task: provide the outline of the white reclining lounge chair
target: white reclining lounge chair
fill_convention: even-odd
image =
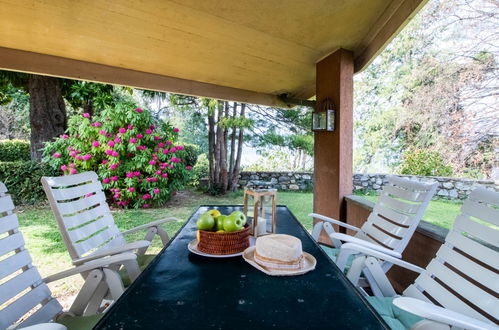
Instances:
[[[75,175],[56,177],[42,177],[41,181],[55,216],[64,241],[74,264],[79,265],[95,259],[128,251],[135,251],[140,269],[143,270],[156,255],[144,254],[156,235],[160,236],[164,246],[170,241],[167,232],[159,225],[170,222],[179,220],[172,217],[138,226],[121,233],[115,223],[106,200],[102,185],[95,172],[84,172]],[[147,230],[144,240],[127,243],[124,236],[142,230]],[[127,286],[139,274],[128,274],[121,272],[123,283]]]
[[[103,296],[108,292],[110,297],[115,301],[123,292],[123,286],[119,275],[115,270],[108,268],[107,264],[119,265],[136,264],[136,256],[132,253],[126,253],[118,254],[106,259],[96,260],[42,279],[37,269],[33,266],[31,257],[24,245],[23,235],[18,230],[19,225],[17,217],[13,212],[14,205],[10,196],[6,194],[7,190],[4,184],[0,181],[0,329],[26,328],[38,324],[36,328],[65,329],[64,324],[71,328],[75,326],[80,326],[90,329],[102,315],[96,313],[100,310]],[[57,300],[53,298],[47,283],[82,273],[85,278],[85,282],[68,312],[62,313],[62,307]],[[54,321],[61,324],[53,324],[43,327],[39,324]]]
[[[437,183],[423,183],[392,176],[382,190],[379,196],[378,201],[365,223],[359,228],[319,214],[313,213],[309,216],[322,221],[316,223],[313,229],[312,236],[317,242],[323,229],[328,235],[336,248],[331,248],[321,245],[326,252],[335,262],[341,270],[345,271],[352,267],[360,273],[360,261],[355,260],[361,257],[363,253],[348,254],[340,253],[343,242],[352,242],[373,250],[380,251],[397,258],[401,258],[402,253],[408,244],[437,188]],[[334,232],[333,223],[356,232],[355,236]],[[372,282],[368,272],[364,272],[367,280],[362,286],[370,285],[373,291],[377,292],[376,282]],[[381,266],[384,272],[388,271],[392,265],[390,262],[383,262]]]
[[[368,250],[361,246],[353,243],[344,244],[342,250],[349,252],[361,252],[368,256],[363,263],[379,286],[381,294],[376,297],[368,297],[371,303],[393,328],[399,327],[425,329],[446,329],[450,326],[467,329],[499,329],[499,193],[480,188],[473,191],[463,205],[460,214],[456,219],[443,244],[428,266],[424,269],[377,251]],[[403,293],[403,297],[392,299],[398,296],[380,266],[380,259],[421,274]],[[358,278],[358,274],[347,274],[354,283]],[[423,318],[427,320],[416,323]]]

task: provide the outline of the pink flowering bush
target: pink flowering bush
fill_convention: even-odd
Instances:
[[[62,175],[70,175],[85,171],[95,171],[99,176],[110,202],[120,207],[148,207],[162,204],[170,198],[172,192],[182,189],[190,179],[192,166],[188,149],[177,143],[178,130],[168,124],[155,122],[149,111],[129,106],[119,105],[113,109],[108,108],[93,116],[85,114],[73,116],[69,120],[67,134],[46,145],[44,151],[45,160],[52,168],[60,170]]]

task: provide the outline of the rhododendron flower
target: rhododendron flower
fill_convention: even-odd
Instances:
[[[77,170],[73,168],[71,169],[70,169],[69,173],[72,175],[77,173]]]
[[[157,152],[159,151],[159,148],[155,148],[154,151]]]
[[[99,133],[101,135],[105,135],[108,133],[104,130],[100,130]]]
[[[164,149],[162,150],[163,154],[168,154],[169,152],[169,150],[168,149]]]
[[[119,153],[115,151],[113,151],[111,155],[113,157],[118,157],[119,155]]]
[[[121,143],[121,139],[119,138],[115,138],[114,140],[115,144]]]
[[[122,134],[126,133],[126,128],[120,128],[119,127],[118,132]]]
[[[112,176],[111,179],[113,181],[118,181],[118,177],[116,176]]]
[[[172,145],[172,143],[173,142],[169,141],[164,142],[167,144],[165,145]]]
[[[156,188],[152,191],[156,194],[159,194],[160,193],[160,189]]]
[[[174,147],[170,149],[170,152],[174,153],[178,150]]]
[[[112,149],[106,149],[105,152],[107,155],[112,155],[113,151]]]
[[[155,126],[154,125],[150,125],[149,128],[153,130],[155,129]]]
[[[158,143],[158,147],[161,148],[165,147],[164,146],[164,143],[160,142],[162,143]]]
[[[107,132],[106,137],[110,138],[114,136],[112,135],[114,134],[108,133]]]
[[[63,171],[65,171],[69,168],[65,165],[61,165],[63,166],[60,166],[60,169]]]
[[[102,125],[102,123],[98,122],[92,123],[92,126],[95,127],[101,127]]]
[[[145,146],[138,146],[137,149],[141,150],[145,150],[148,148]]]
[[[107,144],[109,147],[114,147],[115,144],[114,141],[108,141]]]
[[[76,151],[72,151],[69,153],[71,155],[69,156],[76,157],[78,153]],[[55,154],[54,156],[55,158],[59,158],[60,156],[59,154],[59,157],[55,157]]]
[[[151,195],[150,194],[146,194],[141,197],[145,200],[152,198],[151,197]]]
[[[114,163],[109,166],[109,167],[111,170],[115,170],[118,166],[118,164]]]
[[[139,139],[142,139],[143,137],[143,135],[142,134],[138,134],[135,136]]]
[[[167,178],[169,176],[167,175],[169,174],[166,173],[162,174],[163,179],[164,178]]]
[[[148,204],[143,204],[143,208],[149,208],[150,205]]]
[[[159,136],[154,136],[154,140],[161,140],[161,137]]]
[[[68,146],[67,150],[69,151],[73,151],[75,149],[71,146]]]
[[[186,166],[185,169],[188,170],[192,170],[192,166]]]
[[[173,132],[177,133],[178,131],[179,133],[179,129],[177,128],[173,128]]]
[[[141,174],[141,172],[137,171],[135,171],[134,174],[136,176],[140,176]]]
[[[72,163],[68,165],[70,166],[68,167],[72,168],[76,167],[76,164],[74,163]]]
[[[133,125],[129,125],[127,126],[128,130],[131,130],[135,127]]]
[[[160,168],[162,171],[165,167],[165,165],[161,165]]]
[[[108,163],[108,160],[102,160],[102,162],[100,163],[104,164]]]
[[[53,154],[53,158],[60,158],[61,156],[61,154],[57,152]]]
[[[150,165],[155,165],[156,163],[156,161],[154,160],[152,160],[150,161],[149,162]]]
[[[152,130],[150,129],[146,129],[145,132],[147,134],[151,134],[152,132]]]
[[[64,134],[60,136],[62,137],[60,138],[64,139],[68,139],[70,137],[68,135]]]
[[[82,156],[82,159],[86,161],[91,159],[92,157],[92,155],[88,154],[86,154]]]
[[[78,160],[82,160],[83,159],[82,156],[76,156],[75,159]]]
[[[139,108],[136,108],[135,111],[139,113],[141,113],[143,110]]]
[[[146,181],[151,182],[156,182],[158,179],[154,177],[149,177],[151,178],[146,178]]]
[[[82,117],[83,116],[85,118],[90,118],[90,114],[88,113],[83,113]]]
[[[120,193],[116,193],[114,196],[115,199],[117,199],[121,197],[121,194]]]
[[[178,150],[182,150],[185,148],[182,146],[176,146],[176,149]]]
[[[127,174],[126,172],[126,177],[129,178],[133,178],[134,177],[134,173],[132,172],[128,172]]]
[[[137,142],[138,141],[134,138],[130,138],[129,143],[133,144]]]
[[[99,141],[93,141],[92,144],[93,147],[99,147],[100,145]]]
[[[131,187],[129,188],[128,189],[129,192],[134,192],[135,190],[135,188],[133,187]]]

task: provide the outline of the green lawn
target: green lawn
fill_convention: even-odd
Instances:
[[[65,269],[71,267],[70,259],[58,230],[55,220],[49,207],[45,205],[36,207],[23,207],[17,209],[21,230],[25,237],[26,244],[33,257],[34,263],[39,269],[43,277]],[[215,197],[195,192],[180,192],[165,208],[138,210],[113,210],[113,215],[118,226],[122,231],[158,219],[170,216],[174,216],[184,221],[192,214],[199,205],[206,204],[242,204],[242,192],[232,193],[222,197]],[[294,214],[307,229],[311,229],[312,221],[307,215],[312,211],[312,193],[278,192],[278,203],[287,205]],[[448,228],[459,211],[460,204],[455,202],[441,201],[432,201],[423,219]],[[73,281],[61,281],[50,285],[56,295],[64,295],[75,291],[81,284],[81,279],[75,276]],[[182,226],[183,222],[167,224],[166,228],[171,237]],[[157,238],[151,248],[152,252],[159,251],[161,245]],[[129,239],[137,239],[142,238],[140,233]],[[376,196],[365,196],[370,200],[375,201]]]

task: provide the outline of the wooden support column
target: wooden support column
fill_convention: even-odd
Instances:
[[[346,222],[346,204],[344,197],[352,193],[352,159],[353,137],[353,82],[354,64],[352,52],[343,49],[339,49],[316,64],[316,91],[317,107],[315,111],[320,110],[321,101],[329,97],[333,102],[336,110],[335,127],[334,132],[314,132],[314,212],[328,216]]]

